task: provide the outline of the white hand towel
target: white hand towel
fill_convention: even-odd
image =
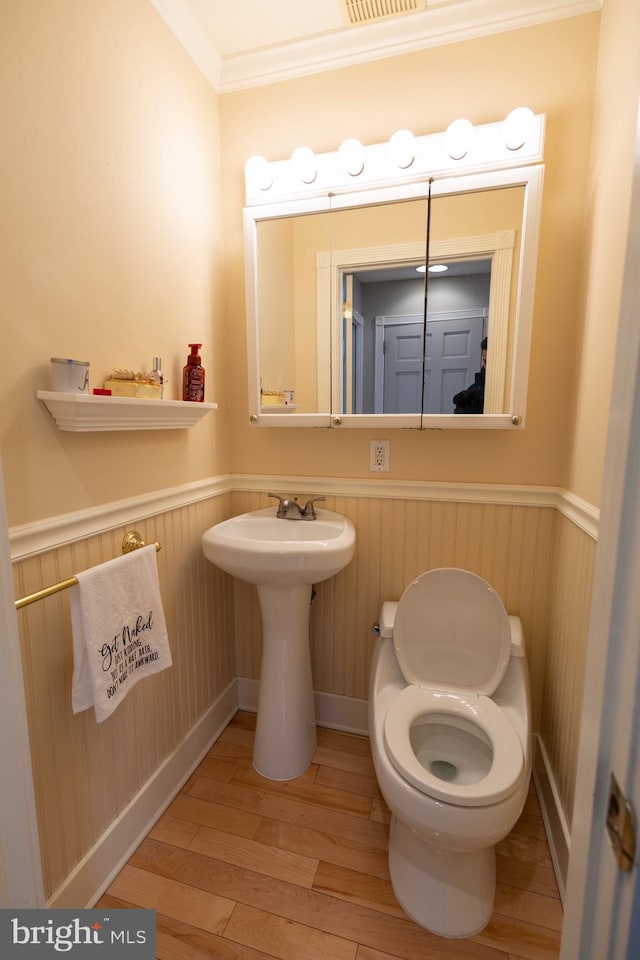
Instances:
[[[72,708],[74,713],[94,707],[97,723],[101,722],[111,714],[134,685],[141,679],[171,666],[171,657],[159,586],[155,545],[150,545],[91,568],[77,575],[78,585],[71,588],[71,614],[73,637],[74,665],[72,685]]]

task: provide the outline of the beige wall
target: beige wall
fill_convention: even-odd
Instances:
[[[245,334],[241,218],[244,186],[243,165],[248,156],[258,152],[270,159],[284,159],[301,143],[319,152],[333,150],[350,134],[367,143],[384,142],[395,129],[406,126],[418,134],[442,130],[455,118],[463,115],[476,122],[494,122],[520,103],[547,114],[546,162],[539,275],[533,327],[532,371],[526,430],[517,434],[494,431],[477,433],[396,431],[391,434],[391,478],[559,485],[564,478],[571,435],[571,401],[575,379],[575,345],[580,329],[578,274],[599,25],[599,15],[587,15],[525,30],[507,33],[221,96],[224,194],[232,353],[238,368],[231,390],[233,430],[232,460],[234,471],[286,474],[368,476],[370,431],[263,429],[249,427],[245,368]]]
[[[563,485],[590,503],[600,504],[612,375],[628,225],[636,125],[640,94],[640,59],[637,52],[640,33],[640,7],[635,0],[606,0],[602,17],[595,97],[594,129],[585,202],[585,223],[579,303],[583,331],[575,346],[580,364],[573,406],[572,455]],[[572,818],[587,639],[595,545],[563,518],[559,518],[554,542],[551,597],[546,642],[547,656],[542,694],[544,704],[539,732],[545,745],[568,823]]]
[[[629,213],[637,113],[640,90],[640,57],[637,52],[640,33],[640,6],[636,0],[606,0],[603,11],[597,74],[594,121],[593,148],[586,191],[587,211],[580,304],[584,317],[584,337],[576,345],[580,362],[579,381],[574,400],[573,455],[565,485],[590,502],[599,504],[600,498],[611,385]]]
[[[72,434],[58,431],[34,393],[49,388],[49,357],[61,356],[91,361],[91,386],[98,386],[114,367],[150,369],[154,355],[162,356],[169,397],[181,397],[180,377],[190,341],[203,342],[203,362],[207,372],[206,400],[225,401],[226,320],[223,305],[223,257],[220,200],[218,98],[147,0],[22,0],[3,5],[0,33],[0,111],[4,133],[0,159],[2,214],[0,218],[2,347],[0,354],[0,437],[10,526],[20,524],[226,472],[229,465],[222,418],[214,411],[196,429],[158,432]]]
[[[532,369],[527,430],[517,433],[392,433],[391,478],[562,484],[567,476],[581,320],[579,262],[599,18],[591,15],[217,97],[145,0],[97,0],[61,0],[53,6],[25,0],[11,10],[11,29],[0,32],[0,96],[12,135],[0,156],[4,204],[0,229],[4,340],[0,363],[0,435],[11,526],[229,471],[329,475],[367,476],[370,432],[250,430],[247,420],[246,357],[241,219],[244,159],[256,150],[278,159],[303,141],[318,150],[332,149],[351,132],[368,142],[381,141],[402,124],[420,133],[440,129],[459,114],[484,123],[503,115],[517,102],[548,114],[543,223],[532,352]],[[48,357],[68,354],[91,361],[94,386],[115,366],[145,367],[156,353],[163,357],[170,396],[178,396],[187,341],[202,340],[208,397],[222,406],[191,431],[73,435],[59,432],[33,394],[48,383]],[[597,501],[605,405],[583,390],[597,417],[579,413],[570,486]],[[611,333],[595,322],[585,345],[585,383],[591,381],[598,338],[611,342]],[[224,211],[221,207],[218,175],[220,138],[223,143]],[[550,62],[562,64],[559,72],[539,69]]]
[[[599,70],[596,74],[600,17],[590,15],[217,98],[146,0],[22,0],[11,5],[11,30],[0,30],[0,99],[10,136],[0,155],[3,213],[0,223],[3,351],[0,356],[0,435],[10,523],[15,526],[227,473],[367,477],[369,431],[250,429],[247,422],[246,353],[241,217],[244,160],[255,152],[280,160],[303,142],[319,151],[332,150],[348,135],[379,143],[401,125],[428,134],[463,114],[480,123],[496,120],[520,102],[547,114],[546,170],[527,428],[521,433],[393,432],[389,479],[566,486],[598,506],[608,400],[590,389],[595,378],[608,383],[621,265],[618,261],[626,212],[624,144],[628,142],[631,101],[625,92],[639,20],[633,0],[606,0]],[[313,651],[316,688],[348,696],[365,697],[372,624],[381,599],[398,595],[412,574],[442,562],[477,570],[494,583],[526,626],[536,693],[536,713],[559,784],[565,814],[570,815],[586,626],[583,615],[590,588],[593,542],[549,508],[344,497],[329,504],[354,516],[359,531],[358,558],[344,574],[320,588],[313,615]],[[138,773],[136,751],[126,755],[124,780],[110,796],[91,764],[90,747],[115,749],[122,718],[96,732],[87,716],[72,719],[68,707],[70,656],[65,600],[53,600],[52,615],[37,606],[22,618],[25,669],[48,890],[52,891],[234,673],[251,677],[257,670],[259,639],[256,611],[237,584],[235,609],[229,609],[231,582],[204,567],[197,540],[203,527],[254,501],[240,493],[206,507],[164,513],[149,521],[142,534],[163,539],[162,584],[180,669],[150,681],[175,710],[172,720],[148,707],[152,692],[142,683],[125,709],[135,715],[139,740],[150,748],[148,764]],[[189,340],[202,340],[209,398],[221,406],[193,430],[161,433],[67,434],[59,432],[33,394],[47,383],[49,356],[72,355],[91,360],[94,386],[114,366],[145,367],[156,353],[163,356],[170,396],[178,396],[180,370]],[[118,552],[115,536],[17,564],[17,592],[27,591]],[[64,836],[49,801],[63,814],[70,785],[95,792],[65,822]],[[38,655],[49,656],[57,686],[46,693]],[[54,724],[62,782],[47,752]],[[589,158],[596,75],[598,80],[593,162]],[[194,611],[193,630],[182,631],[179,610]],[[602,170],[621,192],[599,190]],[[215,636],[214,660],[206,638]]]

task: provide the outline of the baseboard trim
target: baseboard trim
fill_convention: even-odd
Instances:
[[[560,800],[560,795],[544,744],[540,736],[536,734],[535,741],[533,774],[555,874],[561,898],[564,903],[570,848],[570,832]]]
[[[337,730],[347,733],[369,737],[368,714],[368,701],[320,692],[314,694],[316,709],[316,719],[319,726]]]
[[[358,735],[368,736],[368,701],[322,692],[315,692],[316,722],[320,726]],[[257,712],[258,696],[258,680],[252,678],[238,677],[238,708],[252,712]]]
[[[226,688],[173,752],[161,765],[50,898],[46,908],[55,909],[74,909],[91,907],[100,897],[171,802],[237,711],[238,697],[237,684],[234,679]]]

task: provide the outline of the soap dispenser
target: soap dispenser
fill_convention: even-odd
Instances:
[[[194,343],[188,345],[191,351],[187,359],[187,363],[183,369],[183,400],[202,402],[204,401],[205,371],[201,364],[201,358],[198,352],[202,345]]]

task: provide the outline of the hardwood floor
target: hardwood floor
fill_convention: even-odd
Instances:
[[[239,712],[99,901],[99,907],[143,907],[157,910],[157,957],[161,960],[192,960],[210,958],[249,960],[513,960],[553,960],[558,957],[562,912],[535,791],[532,786],[523,814],[511,834],[498,847],[495,911],[487,928],[471,939],[455,940],[433,936],[409,919],[395,900],[389,879],[386,853],[389,813],[377,787],[367,739],[322,729],[318,730],[318,749],[311,768],[294,781],[276,782],[262,778],[251,768],[254,716]]]

